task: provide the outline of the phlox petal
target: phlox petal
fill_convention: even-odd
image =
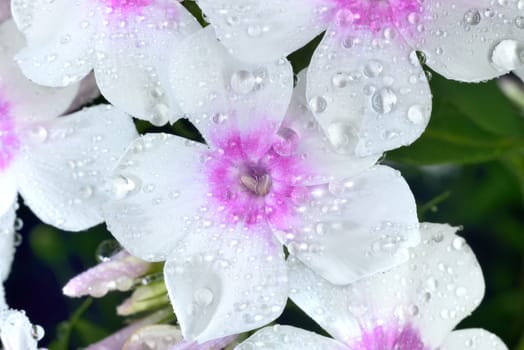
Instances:
[[[25,34],[28,46],[24,48],[16,55],[16,59],[24,74],[38,84],[56,87],[63,87],[79,81],[92,70],[92,36],[95,29],[88,20],[81,21],[90,10],[84,1],[57,0],[51,2],[43,0],[31,1],[13,0],[12,5],[13,17],[19,29]]]
[[[25,202],[42,221],[66,230],[77,231],[86,229],[103,221],[100,207],[107,199],[105,184],[108,172],[130,141],[137,136],[135,128],[130,117],[107,106],[102,105],[88,108],[74,114],[59,118],[47,123],[40,124],[24,137],[21,159],[13,165],[13,170],[16,174],[20,192]]]
[[[170,55],[166,52],[176,52],[179,44],[183,39],[201,28],[195,18],[181,5],[175,1],[161,0],[144,9],[140,16],[131,16],[127,19],[125,28],[120,28],[114,25],[104,29],[108,32],[96,42],[96,53],[95,72],[97,82],[102,93],[112,104],[138,118],[148,120],[157,125],[164,125],[171,119],[177,120],[181,114],[175,101],[167,81],[165,68]]]
[[[264,350],[301,350],[305,349],[312,350],[347,350],[346,346],[332,339],[319,335],[315,333],[290,326],[275,325],[275,326],[263,328],[251,336],[234,349],[239,350],[249,350],[255,348],[260,348]]]
[[[135,279],[146,274],[150,266],[149,264],[130,255],[127,252],[123,251],[117,254],[107,261],[105,261],[85,271],[71,279],[63,288],[64,295],[71,297],[79,297],[89,295],[93,297],[101,297],[111,290],[116,290],[127,291],[134,285]]]
[[[236,339],[235,335],[231,336],[215,339],[209,341],[204,343],[199,343],[188,341],[183,341],[177,344],[169,350],[221,350],[225,348],[230,344]]]
[[[297,208],[300,218],[300,227],[289,232],[277,232],[288,247],[291,253],[331,282],[337,284],[347,284],[365,276],[391,268],[407,260],[407,248],[416,245],[420,241],[415,202],[407,184],[397,171],[384,166],[376,166],[354,177],[312,189],[308,195],[312,199],[302,208]]]
[[[163,310],[159,310],[153,314],[146,317],[138,320],[125,327],[105,338],[85,348],[85,350],[100,350],[119,349],[123,349],[126,342],[136,331],[145,326],[151,325],[160,322],[169,316],[170,311]]]
[[[202,229],[189,239],[195,241],[188,243],[187,247],[182,246],[175,255],[168,260],[164,270],[166,285],[175,311],[186,339],[204,342],[213,339],[243,332],[262,326],[276,319],[281,313],[285,306],[288,294],[286,270],[282,246],[273,241],[269,232],[255,232],[240,225],[230,228],[217,225]]]
[[[35,84],[26,78],[20,71],[13,59],[15,52],[24,45],[24,39],[12,20],[8,20],[0,25],[0,41],[4,50],[0,51],[0,94],[5,96],[9,101],[12,112],[18,119],[28,123],[53,118],[65,112],[73,101],[78,91],[78,85],[60,89],[44,87]]]
[[[431,348],[437,348],[460,320],[467,316],[479,304],[484,292],[484,283],[480,269],[474,255],[461,237],[454,235],[455,229],[446,225],[422,224],[422,244],[410,250],[410,258],[409,262],[387,271],[355,282],[345,287],[338,287],[329,284],[299,264],[291,262],[289,273],[292,300],[336,338],[349,344],[359,336],[361,331],[382,324],[410,324],[418,330],[424,343]]]
[[[225,47],[216,40],[213,29],[208,27],[189,38],[174,51],[170,62],[169,73],[170,83],[183,111],[198,128],[208,141],[215,129],[227,128],[233,123],[241,130],[263,120],[272,125],[276,130],[281,123],[292,94],[293,84],[293,73],[290,63],[283,58],[272,63],[264,64],[245,63],[231,56]],[[230,110],[233,105],[235,110]]]
[[[300,48],[325,29],[324,22],[319,20],[321,14],[318,10],[319,5],[317,1],[289,0],[268,0],[264,1],[252,0],[199,0],[198,2],[211,24],[215,29],[219,38],[230,50],[233,55],[247,61],[256,62],[267,62],[279,59]]]
[[[441,350],[462,350],[469,347],[480,350],[508,350],[507,346],[495,335],[483,329],[465,329],[463,330],[454,331],[447,336],[442,344],[439,348]]]
[[[291,256],[287,262],[290,287],[290,298],[305,312],[311,317],[325,330],[335,338],[343,342],[359,335],[360,331],[358,315],[354,315],[348,307],[351,303],[349,292],[352,287],[343,287],[334,285],[322,278],[297,259]],[[376,307],[372,304],[362,304],[362,308],[371,307]],[[388,293],[388,291],[378,290],[374,293]]]
[[[449,1],[427,0],[424,4],[426,15],[429,19],[420,24],[424,31],[423,35],[413,37],[405,36],[416,47],[425,53],[427,65],[447,78],[468,82],[477,82],[502,75],[523,64],[520,53],[524,44],[524,23],[521,10],[517,1],[494,2],[489,0],[481,0],[473,2],[467,0]]]
[[[11,205],[7,212],[0,216],[0,279],[2,282],[5,281],[11,269],[11,265],[13,260],[15,251],[14,242],[15,228],[14,230],[15,220],[15,205]],[[0,289],[4,289],[1,286]]]
[[[109,230],[131,254],[149,261],[163,261],[172,253],[179,239],[192,232],[186,232],[181,225],[184,222],[193,220],[205,203],[207,190],[202,176],[202,165],[196,153],[205,149],[205,145],[199,144],[169,134],[148,134],[134,141],[120,160],[113,173],[112,180],[114,191],[112,200],[104,207],[105,217]]]
[[[410,269],[413,283],[409,289],[409,296],[410,302],[407,313],[415,314],[413,320],[414,324],[419,328],[423,339],[426,344],[436,347],[441,344],[447,334],[464,318],[469,315],[480,303],[484,295],[485,285],[481,269],[473,252],[462,237],[455,235],[457,229],[444,224],[422,224],[421,228],[422,238],[421,246],[412,250],[412,256],[408,264]]]
[[[0,337],[3,347],[7,350],[37,350],[37,341],[33,336],[33,326],[23,311],[7,310],[0,313]]]
[[[301,154],[303,159],[314,165],[315,176],[307,177],[300,180],[300,184],[311,185],[323,184],[334,181],[340,181],[357,174],[371,167],[382,156],[378,154],[365,157],[357,157],[354,152],[346,153],[338,153],[329,141],[320,125],[308,108],[305,94],[306,84],[306,71],[302,70],[297,76],[298,82],[294,90],[290,106],[280,130],[277,134],[282,137],[282,143],[277,145],[282,146],[282,150]]]
[[[18,191],[17,185],[16,178],[13,172],[8,171],[0,172],[0,217],[6,215],[8,216],[11,209],[16,200],[17,195]]]
[[[431,94],[427,80],[415,53],[399,34],[392,29],[390,35],[391,39],[375,38],[373,34],[365,31],[347,32],[333,29],[327,31],[323,40],[313,55],[308,72],[307,98],[310,109],[317,117],[335,148],[346,153],[356,152],[359,156],[381,153],[413,142],[420,136],[428,123],[431,110]]]

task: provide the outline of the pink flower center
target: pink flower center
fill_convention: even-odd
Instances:
[[[10,112],[10,104],[0,97],[0,172],[1,172],[9,167],[20,147],[20,142],[15,129],[15,124]]]
[[[333,3],[334,7],[332,13],[332,18],[339,28],[345,29],[350,28],[364,28],[375,32],[383,29],[387,27],[392,27],[402,28],[407,26],[416,24],[419,20],[422,11],[421,0],[326,0]]]
[[[351,349],[358,350],[430,350],[430,348],[424,345],[423,341],[421,339],[419,331],[408,324],[401,327],[395,326],[394,325],[388,326],[389,325],[378,326],[371,330],[364,331],[362,337],[353,343],[349,344]]]
[[[290,139],[292,131],[283,137],[275,134],[271,128],[260,127],[244,134],[237,130],[231,130],[215,135],[212,140],[217,149],[207,152],[206,175],[209,186],[209,195],[226,223],[231,224],[242,222],[248,226],[271,223],[277,227],[282,228],[287,227],[295,218],[294,206],[305,196],[301,195],[305,189],[296,182],[309,171],[301,158],[289,150],[293,147],[294,139]]]

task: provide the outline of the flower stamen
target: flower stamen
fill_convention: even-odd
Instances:
[[[240,180],[241,184],[247,189],[254,194],[262,197],[266,195],[270,192],[272,185],[272,180],[269,174],[265,174],[260,176],[241,175]]]

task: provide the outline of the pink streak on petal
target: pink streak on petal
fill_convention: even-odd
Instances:
[[[402,28],[410,24],[408,17],[413,20],[423,12],[422,6],[420,0],[325,0],[333,6],[331,13],[331,19],[339,28],[344,29],[350,27],[353,29],[367,29],[373,32],[377,32],[387,27],[393,27]]]
[[[126,327],[107,337],[98,342],[91,345],[83,350],[109,350],[122,349],[129,337],[135,332],[142,327],[154,324],[159,322],[166,318],[169,314],[164,311],[159,311],[145,318],[139,320]]]
[[[130,31],[128,27],[132,21],[128,23],[127,19],[134,18],[140,18],[136,21],[140,24],[144,24],[144,19],[155,22],[160,26],[168,22],[176,22],[178,16],[177,7],[173,5],[170,1],[160,0],[99,0],[105,7],[105,11],[109,20],[112,24],[115,31]]]
[[[9,167],[19,150],[21,145],[17,134],[13,116],[11,114],[11,108],[9,103],[1,97],[1,91],[0,94],[0,172],[3,171]]]
[[[421,339],[419,331],[408,324],[400,327],[394,324],[387,324],[378,326],[370,330],[363,330],[362,336],[356,341],[349,344],[349,348],[356,350],[393,350],[398,349],[421,350],[430,350],[430,348],[424,345]]]
[[[149,6],[154,0],[102,0],[108,7],[114,10],[125,12],[133,12],[141,8]]]
[[[116,289],[126,289],[125,286],[130,286],[135,278],[142,276],[148,271],[150,264],[131,256],[126,252],[120,252],[109,261],[101,263],[90,269],[80,274],[69,281],[63,289],[64,294],[71,297],[79,297],[87,295],[98,297],[105,295],[108,291]]]
[[[306,176],[312,172],[299,155],[280,151],[282,138],[275,133],[272,125],[260,125],[248,131],[240,131],[234,128],[228,130],[224,130],[211,136],[211,140],[215,148],[205,154],[207,159],[206,172],[211,200],[222,217],[224,223],[232,225],[240,222],[251,228],[257,226],[261,228],[270,222],[278,228],[287,228],[296,218],[295,210],[296,204],[296,193],[306,191],[295,183],[295,179]],[[259,179],[267,174],[271,179],[270,191],[264,195],[258,195],[251,192],[241,183],[241,177],[247,175]]]
[[[233,342],[233,341],[239,336],[235,335],[230,336],[213,340],[200,344],[194,343],[196,342],[191,342],[185,341],[174,346],[169,350],[219,350],[224,348]]]

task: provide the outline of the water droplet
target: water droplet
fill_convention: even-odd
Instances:
[[[214,296],[213,292],[210,289],[206,288],[199,288],[195,290],[194,295],[194,300],[198,305],[207,306],[211,304],[213,302]]]
[[[516,27],[520,29],[524,29],[524,16],[517,16],[514,21]]]
[[[464,22],[469,25],[477,25],[479,24],[481,20],[481,16],[480,12],[476,9],[471,9],[467,11],[466,12],[463,18]]]
[[[453,239],[452,243],[452,247],[456,250],[462,250],[464,247],[466,243],[463,237],[457,237]]]
[[[342,72],[338,72],[334,74],[332,78],[332,85],[338,88],[342,88],[347,86],[349,80],[348,75]]]
[[[122,175],[118,175],[113,177],[111,181],[113,186],[113,192],[114,198],[118,200],[125,198],[129,194],[135,191],[137,191],[140,185],[139,181],[136,179],[132,179],[128,177]]]
[[[309,100],[309,104],[310,110],[314,113],[321,113],[325,111],[327,107],[327,101],[321,96],[315,96]]]
[[[425,116],[424,109],[421,105],[413,105],[408,109],[407,116],[408,120],[414,124],[419,125],[425,122],[426,118]]]
[[[234,92],[244,95],[252,92],[255,86],[256,82],[256,78],[254,74],[248,71],[244,70],[240,70],[233,73],[230,80],[230,85]]]
[[[154,126],[162,126],[166,124],[169,120],[169,107],[163,103],[159,103],[154,106],[153,111],[151,122]]]
[[[34,339],[38,341],[39,341],[44,337],[45,333],[44,329],[39,325],[32,325],[31,334],[33,338]]]
[[[122,250],[122,248],[119,243],[115,240],[105,240],[100,243],[96,249],[95,254],[97,261],[102,262],[110,261],[114,256]]]
[[[382,63],[380,61],[376,60],[370,60],[365,66],[363,71],[366,76],[371,78],[379,76],[382,72],[384,68]]]
[[[48,132],[46,128],[42,126],[39,125],[34,127],[30,129],[30,137],[33,141],[41,143],[46,141],[48,136]]]
[[[495,45],[492,52],[491,59],[492,64],[497,68],[504,71],[508,71],[513,70],[522,64],[524,60],[524,48],[515,40],[508,39],[506,40],[502,40]]]
[[[379,114],[386,114],[391,112],[395,107],[398,101],[397,96],[391,87],[387,87],[379,90],[374,93],[371,99],[372,108]]]

